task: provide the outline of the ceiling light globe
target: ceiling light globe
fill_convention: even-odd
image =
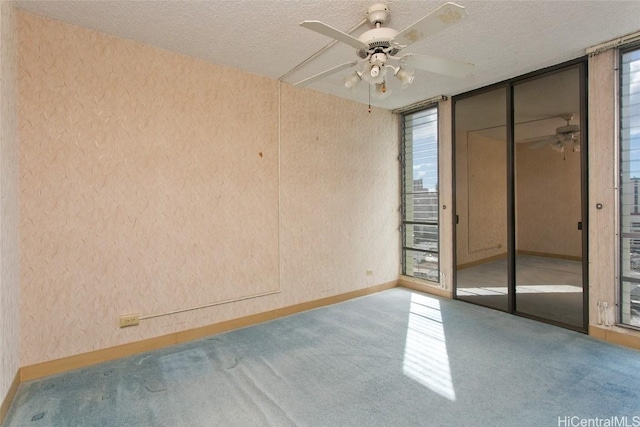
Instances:
[[[359,84],[362,79],[361,75],[357,72],[354,72],[353,74],[348,77],[347,76],[344,80],[344,84],[347,89],[353,89]]]
[[[403,87],[405,87],[412,83],[414,80],[414,73],[410,72],[403,68],[399,68],[395,75],[402,83]]]

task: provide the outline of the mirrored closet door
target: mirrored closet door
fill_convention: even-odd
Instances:
[[[493,87],[454,98],[454,150],[456,222],[455,228],[456,262],[455,295],[458,299],[578,330],[586,331],[588,303],[585,289],[587,269],[586,212],[586,171],[585,62],[576,61],[572,64],[510,81]]]

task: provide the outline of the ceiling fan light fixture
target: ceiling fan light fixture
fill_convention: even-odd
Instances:
[[[408,71],[407,69],[400,67],[398,67],[394,74],[401,82],[402,83],[402,87],[405,88],[413,82],[415,77],[413,71]]]
[[[367,63],[361,75],[363,79],[372,85],[375,84],[380,84],[385,81],[386,71],[386,67],[373,64]]]
[[[561,140],[557,140],[557,141],[553,143],[550,145],[553,150],[558,152],[563,153],[564,152],[565,142]]]
[[[573,151],[576,152],[580,152],[581,150],[581,142],[579,137],[575,135],[572,137],[573,147]]]
[[[344,80],[344,84],[347,89],[353,89],[359,84],[362,79],[362,74],[357,71],[351,75],[345,78]]]
[[[383,83],[375,84],[375,92],[373,92],[373,97],[380,100],[384,100],[386,99],[391,95],[392,91],[387,85],[385,81],[381,82]]]

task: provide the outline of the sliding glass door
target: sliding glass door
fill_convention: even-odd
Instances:
[[[583,242],[582,163],[583,117],[581,106],[581,68],[576,66],[513,85],[514,160],[515,266],[515,310],[520,313],[581,328],[583,324]]]
[[[502,87],[459,100],[455,104],[455,175],[456,223],[457,298],[503,310],[508,310],[508,267],[507,248],[508,244],[507,137],[506,121],[507,89]]]
[[[579,330],[585,330],[587,325],[586,308],[586,239],[582,231],[586,226],[586,127],[584,98],[585,62],[577,62],[567,66],[513,80],[490,88],[454,98],[455,146],[456,261],[455,297],[459,299]]]

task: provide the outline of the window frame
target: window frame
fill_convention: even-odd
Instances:
[[[401,205],[400,209],[401,217],[400,233],[401,245],[401,274],[413,278],[439,284],[441,273],[441,261],[440,256],[441,244],[440,240],[441,234],[441,216],[439,208],[440,198],[440,114],[438,102],[414,110],[403,112],[401,116],[400,152],[399,156],[401,179]],[[413,164],[409,165],[412,171],[408,174],[406,161],[407,157],[407,124],[408,118],[431,110],[435,116],[435,138],[436,190],[435,211],[436,221],[424,221],[408,220],[406,216],[407,212],[407,177],[411,175],[411,189],[414,185]],[[430,250],[407,245],[407,233],[409,228],[422,225],[436,228],[436,250]],[[417,252],[435,255],[437,259],[435,273],[425,276],[415,274],[407,270],[407,260],[411,253]]]
[[[617,53],[618,69],[617,77],[618,81],[617,108],[617,163],[616,167],[617,173],[617,210],[616,217],[617,240],[616,244],[618,256],[617,264],[616,297],[618,301],[617,320],[618,325],[628,328],[640,329],[640,323],[636,325],[632,324],[631,303],[631,289],[627,292],[629,296],[625,297],[625,282],[632,283],[640,289],[640,279],[625,275],[625,239],[629,239],[629,249],[640,236],[640,232],[625,232],[624,204],[626,196],[625,191],[632,191],[633,204],[637,211],[638,203],[638,178],[633,179],[629,178],[626,186],[623,174],[625,163],[623,152],[625,149],[629,150],[632,146],[624,147],[625,139],[623,131],[624,111],[625,105],[623,101],[625,96],[624,77],[624,55],[637,51],[640,55],[640,43],[634,43],[618,49]],[[630,217],[628,221],[631,229],[639,222]],[[626,187],[631,185],[631,189]]]

